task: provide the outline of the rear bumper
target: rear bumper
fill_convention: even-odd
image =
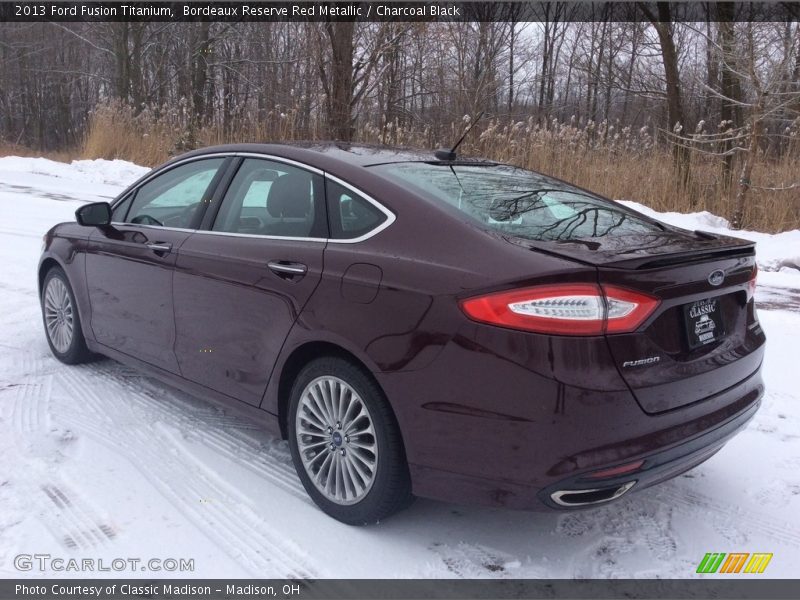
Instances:
[[[395,410],[403,435],[412,478],[413,492],[418,496],[458,503],[480,504],[530,510],[566,509],[552,500],[553,492],[573,489],[584,490],[636,481],[631,492],[683,473],[710,457],[747,423],[758,408],[764,389],[758,360],[754,373],[743,369],[742,378],[727,389],[686,406],[653,415],[645,413],[619,377],[602,346],[582,356],[577,352],[592,346],[572,347],[537,347],[537,336],[519,337],[519,344],[500,347],[500,335],[497,344],[483,336],[483,344],[450,343],[429,368],[411,373],[376,374]],[[588,474],[643,459],[640,469],[619,479],[587,480]],[[507,359],[510,350],[520,357],[546,356],[550,350],[552,371],[536,372],[527,364]],[[587,364],[583,371],[572,366],[579,358]],[[763,357],[763,345],[753,352]],[[559,358],[570,363],[560,369]]]
[[[686,442],[663,451],[643,457],[644,463],[636,470],[617,477],[597,479],[584,474],[561,480],[539,491],[538,500],[548,507],[556,509],[578,508],[614,500],[631,491],[638,491],[675,477],[706,461],[719,451],[730,439],[744,428],[760,407],[761,399],[760,395],[746,409],[726,422]]]

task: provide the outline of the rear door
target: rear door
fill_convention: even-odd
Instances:
[[[249,157],[242,160],[218,208],[212,205],[203,230],[191,235],[182,245],[178,253],[174,282],[176,337],[175,352],[183,376],[220,392],[255,405],[260,403],[275,362],[289,331],[321,279],[324,250],[328,234],[325,208],[324,181],[321,172],[294,163]]]
[[[91,234],[87,249],[86,276],[91,307],[91,327],[96,340],[102,344],[172,372],[179,372],[173,349],[175,334],[172,295],[172,276],[178,250],[202,218],[207,201],[223,169],[225,158],[208,158],[181,164],[165,171],[148,180],[115,206],[112,226],[97,229]]]

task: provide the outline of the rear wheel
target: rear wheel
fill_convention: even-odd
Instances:
[[[290,447],[297,472],[306,490],[321,509],[331,516],[347,524],[360,525],[380,521],[408,505],[412,499],[409,474],[399,429],[387,401],[376,382],[358,366],[338,357],[324,357],[311,362],[302,369],[293,385],[287,428]]]
[[[73,292],[65,273],[60,267],[53,267],[48,271],[43,283],[41,300],[43,320],[48,343],[53,354],[57,359],[67,364],[76,364],[87,361],[91,355],[85,343],[80,320]]]

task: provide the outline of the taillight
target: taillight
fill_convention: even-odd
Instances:
[[[603,285],[602,288],[605,294],[608,309],[606,333],[622,333],[634,331],[655,311],[659,304],[660,300],[647,294],[613,286]]]
[[[555,284],[510,290],[467,299],[461,302],[461,307],[467,316],[473,320],[499,326],[541,333],[565,335],[600,335],[604,333],[619,333],[633,331],[641,325],[659,304],[659,300],[651,296],[630,290],[607,285],[600,286],[593,284]]]
[[[758,269],[757,264],[754,265],[751,277],[748,283],[748,300],[752,299],[755,293]]]

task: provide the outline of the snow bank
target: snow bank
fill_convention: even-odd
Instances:
[[[118,186],[122,184],[126,186],[151,170],[127,161],[98,159],[94,160],[76,160],[68,164],[43,158],[9,157],[0,158],[0,178],[4,177],[3,172],[25,173],[78,181],[86,183],[97,183]]]
[[[674,226],[689,230],[700,230],[747,239],[757,243],[756,250],[757,263],[761,271],[780,271],[784,269],[793,269],[800,270],[800,230],[793,230],[776,234],[770,234],[752,231],[740,230],[732,230],[727,220],[706,211],[693,213],[657,212],[639,203],[631,201],[619,201],[624,205],[646,215],[660,220]]]

